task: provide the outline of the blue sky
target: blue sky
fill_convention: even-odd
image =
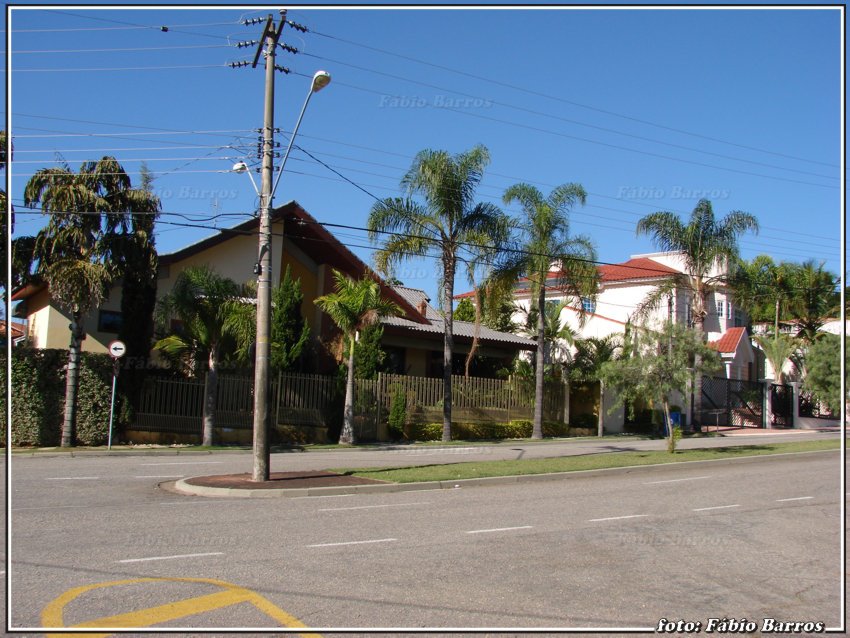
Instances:
[[[781,261],[819,260],[835,273],[840,272],[841,14],[838,10],[720,9],[597,9],[575,10],[438,10],[290,9],[288,18],[309,27],[308,34],[286,28],[282,40],[300,50],[297,55],[281,52],[277,61],[293,72],[277,76],[275,125],[287,132],[293,127],[315,69],[326,69],[334,76],[331,85],[312,99],[296,143],[369,193],[364,192],[296,149],[290,157],[275,200],[278,205],[294,198],[321,222],[364,227],[374,198],[398,195],[398,183],[416,153],[425,147],[460,152],[484,143],[493,158],[478,193],[481,200],[499,203],[505,187],[526,180],[546,192],[562,182],[580,182],[588,192],[587,205],[572,212],[572,232],[592,238],[602,262],[617,262],[654,249],[648,238],[635,238],[635,224],[644,214],[667,209],[686,217],[702,196],[711,199],[718,217],[737,209],[754,214],[763,226],[759,235],[741,239],[743,257],[766,253]],[[259,69],[230,69],[226,63],[252,58],[254,47],[238,50],[233,43],[259,37],[261,26],[242,27],[240,19],[266,16],[271,9],[89,9],[57,7],[50,11],[15,9],[11,25],[11,114],[15,153],[11,193],[18,212],[15,234],[35,233],[45,219],[21,208],[22,189],[29,175],[63,157],[76,170],[82,161],[113,154],[136,180],[142,158],[153,172],[164,211],[156,240],[160,253],[170,252],[250,217],[258,202],[248,177],[226,172],[236,160],[256,164],[256,129],[262,125],[263,72]],[[408,285],[425,289],[436,302],[437,281],[433,259],[402,263],[396,275]],[[364,231],[330,229],[368,263],[372,257]],[[459,274],[457,292],[469,288]]]

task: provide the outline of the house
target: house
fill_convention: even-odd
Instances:
[[[568,301],[571,306],[562,310],[561,319],[580,338],[601,338],[624,332],[639,306],[659,284],[685,272],[683,255],[674,251],[633,255],[626,262],[598,265],[599,287],[596,299],[581,299],[584,312],[583,322],[574,300],[565,298],[557,283],[559,274],[555,263],[548,278],[546,299],[553,302]],[[718,374],[726,378],[745,381],[758,379],[758,359],[747,335],[745,312],[734,304],[730,291],[721,286],[710,294],[704,328],[708,345],[719,352],[724,367]],[[667,301],[651,311],[645,322],[649,325],[658,324],[669,319],[684,325],[691,324],[693,299],[688,291],[678,287]],[[519,320],[531,305],[532,292],[527,278],[522,278],[515,284],[513,294],[518,310],[513,319]],[[603,417],[605,429],[612,432],[623,431],[624,415],[622,411],[609,412],[609,404],[616,404],[616,397],[606,395]],[[472,291],[458,295],[456,299],[473,297]],[[715,278],[723,273],[718,269],[708,275]],[[682,398],[682,407],[689,402]],[[592,408],[598,413],[599,405]]]
[[[26,326],[24,323],[12,321],[3,321],[0,325],[0,339],[4,348],[11,341],[13,347],[20,345],[26,341]]]
[[[272,214],[272,252],[273,260],[272,285],[277,286],[287,266],[291,269],[292,277],[300,279],[303,296],[301,313],[308,321],[316,345],[330,343],[338,334],[332,320],[313,303],[317,297],[333,291],[332,270],[338,270],[356,279],[368,274],[380,283],[383,295],[402,308],[402,317],[386,319],[384,343],[395,371],[411,375],[442,376],[442,315],[429,305],[427,296],[420,290],[387,284],[368,266],[296,202],[292,201],[274,210]],[[240,283],[253,279],[258,249],[257,232],[259,219],[253,218],[172,253],[160,255],[157,294],[160,298],[171,290],[179,273],[191,266],[210,265],[219,274]],[[38,348],[67,348],[70,340],[69,317],[51,303],[47,285],[35,283],[13,292],[12,300],[19,303],[16,315],[27,318],[29,343]],[[84,321],[83,351],[107,352],[108,343],[115,339],[124,317],[120,313],[120,281],[112,289],[107,300]],[[480,354],[497,362],[509,361],[520,351],[535,348],[534,341],[482,328]],[[472,326],[455,321],[456,359],[462,361],[472,342]],[[325,348],[319,347],[317,359],[310,366],[314,372],[328,372],[337,366]]]

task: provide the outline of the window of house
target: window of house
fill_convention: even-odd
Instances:
[[[99,310],[98,327],[98,331],[106,333],[117,333],[121,330],[123,323],[122,313],[120,312],[104,310]]]
[[[723,318],[724,316],[724,301],[722,300],[716,300],[716,313],[718,317]]]
[[[692,305],[689,303],[686,304],[686,324],[691,327],[693,320],[692,309]]]
[[[590,313],[595,313],[596,307],[596,302],[589,298],[582,298],[582,305],[585,312]]]

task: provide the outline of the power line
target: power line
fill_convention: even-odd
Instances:
[[[82,49],[65,49],[43,50],[14,50],[12,55],[37,54],[56,54],[122,52],[143,52],[173,50],[187,50],[217,48],[231,48],[232,45],[224,44],[219,45],[188,45],[178,46],[144,47],[112,48]]]
[[[370,50],[452,73],[525,93],[631,121],[669,131],[740,148],[800,161],[827,166],[835,168],[835,164],[809,159],[730,141],[665,125],[594,106],[577,102],[499,80],[482,76],[455,68],[441,65],[399,53],[390,51],[348,39],[312,30],[313,34],[354,46]]]
[[[169,70],[204,69],[222,68],[228,68],[227,64],[219,64],[215,65],[185,65],[153,66],[121,67],[79,68],[12,68],[12,72],[23,73],[47,73],[60,72],[64,73],[75,72],[103,72]]]
[[[839,177],[784,167],[759,161],[745,159],[657,139],[634,134],[610,128],[587,123],[572,119],[472,94],[424,82],[395,74],[388,73],[315,54],[305,52],[304,55],[348,67],[430,88],[481,101],[482,103],[496,105],[526,113],[558,120],[601,131],[615,134],[653,143],[739,162],[805,175],[809,175],[826,179],[839,179]]]

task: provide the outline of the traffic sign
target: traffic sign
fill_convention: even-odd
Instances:
[[[108,350],[110,355],[116,359],[122,357],[126,352],[126,348],[125,344],[121,341],[116,340],[108,343]]]

